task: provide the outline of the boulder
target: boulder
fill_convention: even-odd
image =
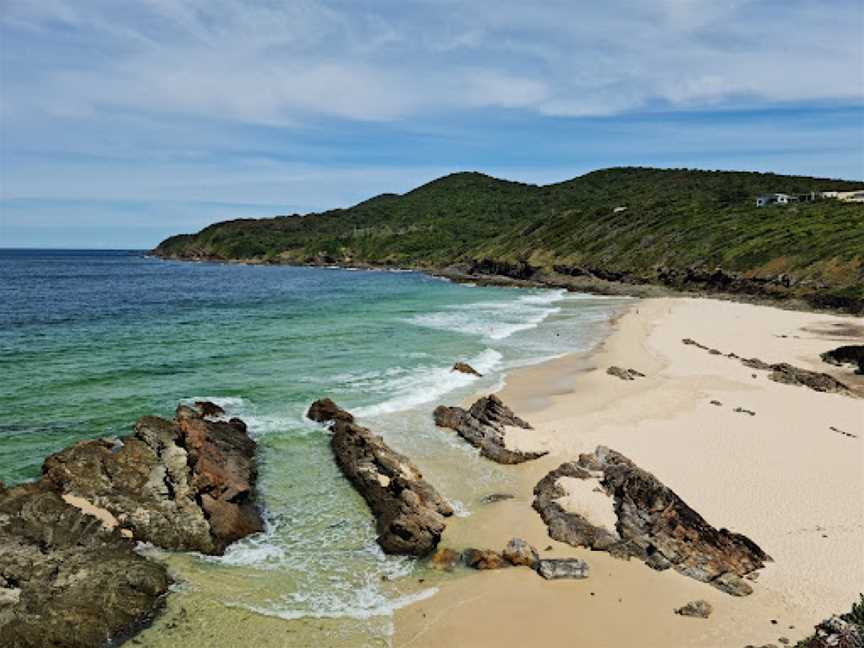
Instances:
[[[688,603],[681,607],[674,610],[675,614],[692,617],[703,618],[708,618],[713,611],[711,604],[704,600],[696,600]]]
[[[432,555],[429,561],[429,566],[435,569],[449,572],[454,570],[458,563],[460,558],[460,553],[450,548],[438,547]]]
[[[864,375],[864,345],[845,345],[826,352],[819,355],[824,362],[837,366],[842,366],[846,364],[856,367],[856,373]]]
[[[528,423],[518,417],[495,395],[479,398],[468,410],[458,407],[438,406],[434,412],[435,425],[452,429],[472,445],[479,448],[482,456],[502,464],[517,464],[544,456],[547,452],[526,452],[518,450],[511,450],[505,447],[506,426],[532,429]]]
[[[86,648],[119,643],[147,623],[160,608],[171,582],[164,567],[137,554],[131,541],[125,538],[117,528],[109,528],[99,519],[67,503],[44,483],[30,483],[6,490],[0,483],[0,634],[1,644],[10,648]]]
[[[203,418],[216,418],[224,416],[226,412],[221,406],[210,401],[195,401],[194,406]]]
[[[502,555],[506,561],[515,566],[526,566],[534,569],[539,561],[539,556],[537,551],[534,547],[524,540],[520,538],[512,538],[508,543],[505,548]]]
[[[508,563],[502,554],[492,550],[469,548],[463,551],[462,555],[462,559],[465,565],[474,569],[483,570],[497,569],[507,567]]]
[[[462,362],[456,362],[453,366],[451,370],[452,371],[460,372],[466,374],[473,375],[478,377],[482,377],[482,374],[480,373],[470,365],[466,363]]]
[[[547,525],[551,537],[575,546],[606,551],[617,557],[636,557],[655,569],[662,570],[672,568],[687,576],[712,585],[728,593],[739,596],[749,594],[753,590],[742,578],[760,568],[771,559],[758,545],[745,536],[712,526],[652,474],[640,468],[616,451],[600,446],[593,453],[580,455],[578,461],[563,464],[543,478],[534,489],[535,499],[533,505]],[[559,499],[568,493],[557,483],[562,476],[580,479],[598,479],[600,488],[613,499],[613,509],[617,518],[615,534],[579,514],[565,510]]]
[[[537,562],[537,572],[544,578],[548,580],[568,578],[573,579],[584,579],[588,577],[589,573],[589,566],[585,561],[575,558],[569,558],[565,559],[542,559]]]
[[[307,412],[307,418],[320,423],[326,423],[337,420],[342,420],[351,423],[354,421],[353,415],[339,407],[335,402],[328,398],[324,398],[313,402]]]
[[[256,443],[248,436],[245,425],[236,418],[229,422],[208,421],[195,409],[180,405],[173,421],[155,417],[143,417],[136,424],[132,435],[120,438],[117,442],[103,440],[83,441],[49,457],[44,461],[42,483],[71,501],[80,501],[109,513],[121,528],[136,539],[170,550],[185,550],[221,555],[227,545],[243,537],[263,530],[263,523],[255,502],[255,484],[257,477],[255,461]]]
[[[315,407],[323,401],[317,401],[309,410],[310,419],[314,414],[320,422],[330,422],[331,448],[337,463],[343,473],[365,500],[375,517],[379,544],[386,553],[425,556],[435,550],[445,526],[445,518],[453,514],[453,508],[437,491],[433,486],[424,480],[418,468],[405,456],[390,449],[380,436],[353,422],[353,416],[330,401],[326,407]]]

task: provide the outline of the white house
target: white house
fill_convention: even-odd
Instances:
[[[783,193],[775,193],[771,194],[767,194],[761,195],[756,198],[756,207],[762,207],[767,206],[772,204],[785,205],[798,200],[798,197]]]

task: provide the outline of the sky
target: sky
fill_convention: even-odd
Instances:
[[[568,179],[598,168],[628,165],[758,170],[864,180],[864,3],[859,0],[566,0],[133,0],[0,0],[0,247],[149,248],[171,234],[194,231],[219,220],[306,212],[347,206],[382,192],[401,192],[453,171],[476,170],[505,178],[542,184]]]

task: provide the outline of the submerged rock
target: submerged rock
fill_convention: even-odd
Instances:
[[[445,526],[444,518],[453,514],[453,508],[422,476],[418,468],[406,457],[388,447],[380,436],[353,422],[353,416],[330,401],[313,402],[308,415],[318,421],[330,423],[332,452],[340,469],[366,501],[376,519],[378,542],[384,551],[393,554],[426,555],[435,550]]]
[[[460,556],[459,552],[449,548],[439,547],[432,555],[429,561],[429,566],[435,569],[446,571],[453,571],[459,562]]]
[[[588,577],[589,573],[589,566],[585,561],[575,558],[568,558],[564,559],[540,559],[537,565],[537,572],[544,578],[548,580],[568,578],[575,579],[584,579]]]
[[[514,495],[506,493],[494,493],[482,497],[480,501],[484,504],[490,504],[508,500],[514,499]]]
[[[543,478],[534,489],[535,499],[533,505],[548,526],[550,536],[571,545],[606,551],[618,557],[637,557],[655,570],[672,568],[689,577],[711,584],[721,590],[734,595],[749,595],[753,589],[742,579],[772,559],[746,536],[712,526],[652,474],[640,468],[616,451],[600,446],[591,454],[581,454],[578,461],[563,464]],[[594,479],[596,475],[604,492],[612,498],[617,521],[614,534],[577,513],[567,511],[559,500],[568,493],[558,482],[563,477]]]
[[[532,429],[530,424],[516,416],[496,395],[479,398],[468,410],[458,407],[439,406],[433,411],[436,425],[454,430],[467,441],[479,449],[482,456],[502,464],[517,464],[544,456],[547,452],[526,452],[518,450],[511,450],[505,447],[506,426],[511,426],[526,429]]]
[[[135,553],[132,542],[122,536],[117,528],[108,528],[98,519],[67,503],[44,483],[30,483],[6,490],[0,483],[0,637],[2,646],[12,648],[40,648],[47,646],[70,648],[91,648],[121,641],[148,622],[159,608],[171,582],[164,567]]]
[[[674,610],[675,614],[692,617],[704,618],[708,618],[713,611],[711,604],[703,600],[696,600],[688,603],[681,607]]]
[[[166,549],[198,551],[207,554],[222,554],[229,543],[264,529],[261,517],[255,503],[255,484],[257,477],[255,461],[256,443],[248,436],[245,424],[237,418],[227,422],[205,420],[198,411],[181,404],[173,421],[151,416],[141,418],[136,424],[132,435],[120,438],[119,443],[102,440],[84,441],[48,457],[43,464],[43,484],[72,501],[80,500],[111,514],[119,527],[135,538]]]
[[[476,376],[478,377],[482,377],[482,374],[480,373],[470,365],[464,362],[456,362],[450,371],[454,371]]]

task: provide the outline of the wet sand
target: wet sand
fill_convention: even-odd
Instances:
[[[514,478],[514,499],[476,507],[472,516],[450,522],[442,546],[502,548],[513,535],[527,539],[546,557],[578,556],[588,561],[592,572],[587,580],[547,582],[525,567],[483,573],[464,570],[441,583],[438,595],[397,611],[394,642],[396,647],[451,646],[504,648],[529,645],[730,647],[778,642],[784,636],[793,644],[829,614],[847,610],[864,583],[864,400],[769,381],[768,373],[743,366],[739,361],[681,343],[687,337],[724,352],[826,372],[862,391],[864,380],[846,369],[822,363],[818,354],[841,344],[861,344],[860,319],[698,298],[641,300],[619,319],[612,335],[593,354],[568,356],[511,373],[499,396],[536,429],[513,440],[522,448],[545,449],[551,454],[534,462],[508,467]],[[542,521],[531,507],[533,487],[548,471],[601,444],[614,448],[657,476],[709,522],[748,535],[775,559],[760,574],[752,596],[737,598],[671,571],[657,573],[636,560],[622,562],[602,553],[576,549],[549,539]],[[712,603],[715,611],[708,620],[679,617],[672,610],[699,597]],[[647,377],[627,382],[605,373],[610,365],[636,369]],[[753,416],[733,411],[737,406],[757,413]]]

